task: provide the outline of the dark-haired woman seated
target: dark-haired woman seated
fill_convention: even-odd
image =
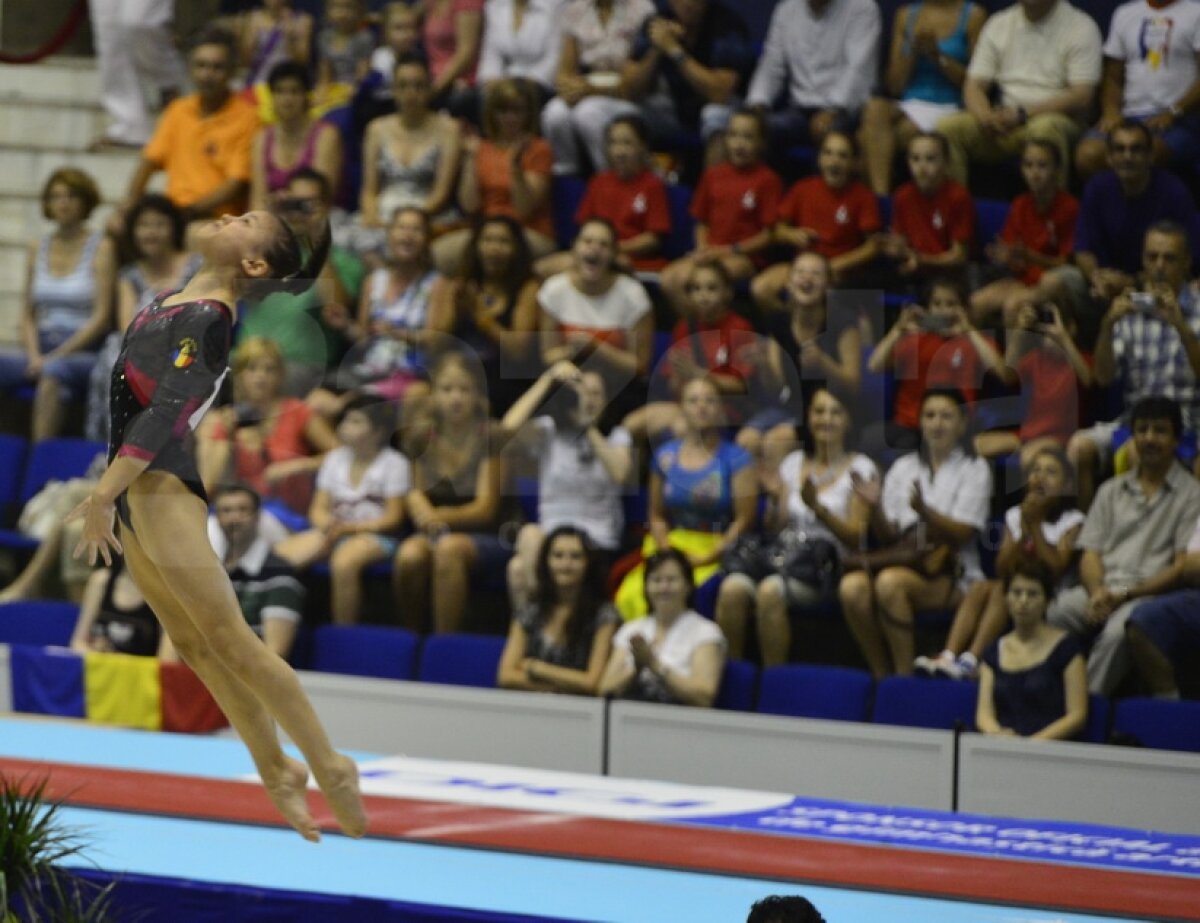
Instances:
[[[1046,623],[1046,609],[1053,595],[1055,573],[1043,562],[1028,558],[1018,563],[1005,580],[1005,603],[1015,628],[988,647],[981,668],[976,720],[978,730],[986,734],[1063,740],[1077,737],[1086,724],[1088,704],[1087,674],[1083,653],[1075,636]]]
[[[537,588],[534,603],[515,612],[499,667],[498,684],[504,688],[592,695],[596,692],[608,661],[612,639],[620,620],[615,608],[605,599],[603,566],[586,534],[572,526],[559,526],[543,539],[537,560]]]
[[[885,476],[881,492],[879,482],[854,478],[855,492],[870,509],[870,528],[883,548],[866,554],[846,556],[844,563],[851,571],[842,580],[838,592],[847,622],[875,678],[913,672],[913,624],[916,610],[956,607],[966,589],[983,577],[975,538],[986,522],[992,488],[991,472],[986,462],[968,453],[967,412],[961,393],[951,389],[927,390],[920,406],[920,449],[898,459]]]
[[[665,549],[647,559],[645,571],[645,593],[649,611],[647,617],[624,624],[613,639],[613,652],[600,686],[600,694],[652,701],[710,707],[716,699],[726,659],[726,640],[715,624],[691,609],[694,587],[692,567],[686,555],[676,549]]]

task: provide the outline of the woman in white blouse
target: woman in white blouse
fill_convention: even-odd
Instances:
[[[547,99],[553,92],[562,41],[562,9],[565,0],[488,0],[484,7],[484,28],[476,81],[481,86],[498,79],[510,77],[530,79],[537,84]]]
[[[847,622],[875,678],[913,672],[913,625],[916,610],[957,607],[966,588],[982,578],[976,537],[986,523],[992,490],[991,470],[985,461],[967,453],[967,411],[962,393],[954,389],[929,389],[923,397],[920,416],[921,448],[897,460],[886,475],[881,491],[878,482],[854,479],[855,492],[869,508],[870,528],[883,547],[882,551],[847,556],[847,568],[856,568],[841,579],[839,596]]]
[[[561,360],[571,360],[578,368],[599,372],[616,407],[622,414],[644,404],[654,336],[654,318],[649,296],[641,283],[617,270],[617,236],[612,224],[602,219],[590,219],[581,226],[572,248],[573,268],[548,278],[539,291],[538,300],[541,310],[540,337],[542,359],[548,367]]]
[[[864,482],[879,478],[872,460],[845,447],[852,420],[845,402],[826,386],[814,391],[808,407],[805,448],[788,454],[775,472],[764,470],[760,478],[764,495],[770,498],[766,526],[770,532],[779,531],[781,538],[808,543],[830,542],[839,553],[858,550],[866,539],[869,509],[854,489],[854,476]],[[820,599],[820,589],[791,575],[774,573],[758,582],[745,573],[730,573],[722,580],[716,606],[716,619],[729,643],[730,657],[741,658],[750,617],[755,616],[761,663],[765,668],[787,662],[791,646],[789,607],[814,604]]]
[[[717,626],[691,609],[693,591],[692,568],[686,556],[677,549],[666,549],[651,556],[646,562],[645,590],[650,613],[644,618],[628,622],[619,629],[613,641],[613,652],[600,685],[600,694],[652,701],[710,707],[716,699],[726,658],[725,640]]]

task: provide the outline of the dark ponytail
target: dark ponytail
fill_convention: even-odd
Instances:
[[[319,236],[315,241],[310,238],[302,239],[282,216],[276,212],[270,212],[278,221],[280,232],[264,252],[264,257],[270,268],[270,276],[264,279],[254,280],[249,284],[247,295],[251,300],[260,300],[272,294],[279,293],[298,295],[306,291],[313,285],[325,262],[331,246],[331,232],[328,220],[323,223]],[[303,253],[307,247],[307,259]]]

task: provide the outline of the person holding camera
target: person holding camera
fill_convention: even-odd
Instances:
[[[1123,385],[1122,403],[1127,412],[1140,398],[1151,395],[1173,398],[1180,406],[1183,425],[1178,437],[1186,457],[1196,457],[1196,426],[1200,418],[1200,390],[1196,387],[1200,368],[1200,293],[1191,278],[1189,235],[1184,226],[1163,220],[1152,225],[1145,234],[1142,251],[1142,271],[1138,280],[1114,297],[1101,322],[1094,355],[1095,380],[1103,388],[1120,379]],[[1087,510],[1094,495],[1098,476],[1131,437],[1125,412],[1119,417],[1077,432],[1068,442],[1068,454],[1078,470],[1081,507]],[[1125,468],[1134,468],[1136,444],[1127,453]]]
[[[1077,328],[1069,303],[1036,303],[1028,290],[1016,303],[1016,327],[1009,332],[1002,375],[1005,385],[1022,393],[1020,425],[1014,429],[999,429],[981,433],[975,437],[975,451],[983,457],[992,458],[1019,452],[1022,470],[1028,470],[1034,457],[1048,447],[1063,448],[1078,429],[1081,416],[1082,392],[1090,390],[1095,382],[1092,368],[1075,343]]]
[[[967,300],[965,287],[953,277],[939,277],[930,282],[925,307],[910,304],[902,310],[896,322],[875,348],[868,360],[868,370],[877,375],[890,370],[897,382],[892,413],[883,423],[883,438],[889,448],[913,452],[921,442],[918,426],[922,398],[930,387],[951,387],[961,392],[968,404],[974,402],[986,370],[1004,377],[1006,367],[993,342],[973,326],[966,310]],[[877,438],[865,440],[873,445]]]
[[[625,524],[621,493],[632,471],[632,439],[627,429],[618,425],[606,434],[600,428],[600,416],[608,401],[604,380],[596,371],[583,372],[571,362],[562,359],[554,364],[515,402],[500,422],[503,431],[514,438],[510,444],[538,460],[538,522],[524,524],[517,536],[516,551],[507,568],[509,593],[514,613],[528,607],[538,592],[536,567],[544,534],[569,525],[582,530],[591,544],[590,556],[605,575],[621,543]]]
[[[337,445],[331,426],[301,400],[284,395],[285,365],[281,349],[272,341],[254,337],[238,345],[231,362],[235,403],[211,414],[201,426],[197,441],[197,462],[202,483],[210,490],[230,479],[251,486],[269,507],[292,513],[294,519],[306,516],[313,494],[314,478],[325,454]]]

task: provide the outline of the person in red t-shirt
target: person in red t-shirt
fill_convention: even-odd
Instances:
[[[593,176],[575,215],[575,223],[580,226],[593,218],[602,218],[614,226],[618,239],[618,265],[623,269],[658,270],[667,264],[661,252],[663,240],[671,232],[671,219],[665,184],[649,167],[650,153],[645,124],[636,116],[619,116],[609,123],[606,130],[606,146],[609,169]],[[569,270],[573,264],[573,254],[568,250],[545,257],[537,262],[536,271],[543,278]]]
[[[723,263],[713,257],[695,260],[688,283],[688,306],[686,315],[677,322],[672,332],[672,344],[651,374],[651,401],[628,415],[622,424],[635,439],[654,439],[669,431],[681,437],[683,422],[679,399],[683,386],[694,377],[705,376],[714,382],[723,396],[727,424],[736,425],[745,418],[744,398],[747,391],[747,380],[754,370],[742,356],[758,337],[750,321],[730,310],[734,294],[732,280]]]
[[[1006,370],[1004,361],[991,341],[972,325],[966,311],[966,290],[959,281],[942,276],[930,283],[926,308],[916,305],[906,306],[893,326],[878,344],[868,360],[868,369],[876,375],[891,370],[896,380],[892,420],[884,421],[883,433],[888,447],[913,452],[920,443],[919,416],[922,397],[929,388],[950,387],[961,391],[969,406],[975,399],[986,370],[1004,377]]]
[[[1008,340],[1003,377],[1010,388],[1022,388],[1025,408],[1019,429],[988,431],[975,436],[975,449],[980,456],[993,457],[1019,452],[1022,468],[1027,469],[1036,455],[1048,445],[1064,447],[1080,425],[1081,390],[1092,388],[1094,377],[1089,362],[1075,345],[1076,324],[1065,300],[1062,306],[1054,302],[1038,303],[1027,290],[1017,303],[1015,323]]]
[[[820,175],[801,180],[792,187],[780,206],[774,231],[774,242],[795,247],[795,253],[813,250],[828,259],[836,282],[851,285],[855,271],[864,268],[877,257],[876,235],[882,228],[877,198],[855,175],[854,164],[858,155],[856,143],[847,133],[832,130],[822,141],[817,163]],[[790,260],[770,267],[754,277],[751,287],[755,302],[762,310],[777,310],[783,308],[783,293],[791,264]]]
[[[1079,207],[1078,199],[1059,188],[1060,154],[1057,145],[1043,139],[1029,139],[1024,145],[1020,170],[1028,190],[1013,200],[999,239],[988,247],[987,255],[993,263],[1005,268],[1010,274],[977,290],[971,297],[971,313],[976,323],[985,324],[1001,314],[1005,329],[1016,326],[1016,311],[1028,288],[1037,284],[1044,270],[1064,264],[1073,249],[1074,233]]]
[[[753,110],[739,110],[730,119],[725,138],[728,161],[708,168],[701,177],[692,202],[691,213],[695,221],[695,250],[665,267],[661,275],[661,286],[673,307],[682,316],[686,310],[686,288],[693,264],[699,257],[714,257],[720,260],[735,281],[749,278],[762,266],[766,251],[772,243],[772,233],[783,186],[777,174],[762,162],[766,139],[764,116]]]
[[[894,261],[896,271],[903,283],[909,283],[919,278],[961,270],[966,264],[974,236],[976,219],[973,201],[964,187],[948,177],[949,145],[942,135],[930,132],[917,135],[909,144],[907,157],[912,180],[899,188],[894,195],[891,231],[880,240],[882,254]]]

